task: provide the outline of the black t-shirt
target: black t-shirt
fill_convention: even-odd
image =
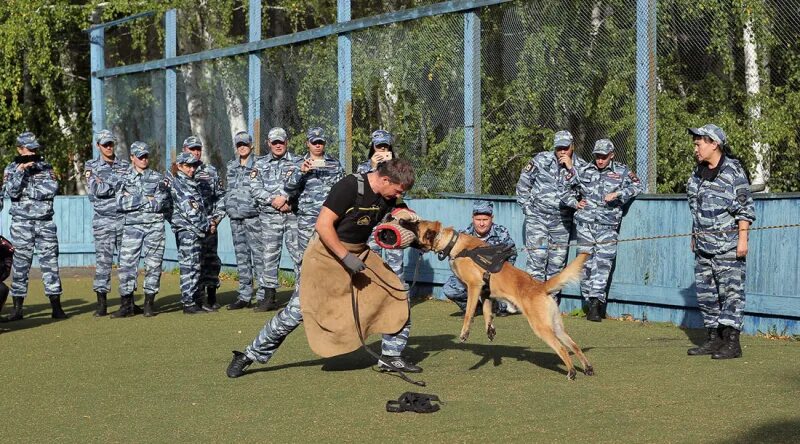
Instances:
[[[335,213],[339,217],[334,226],[340,241],[348,243],[366,243],[374,228],[383,218],[386,213],[397,206],[397,199],[386,200],[372,190],[367,179],[367,174],[363,174],[364,182],[364,194],[359,203],[358,198],[358,181],[355,175],[348,175],[333,186],[323,205]]]

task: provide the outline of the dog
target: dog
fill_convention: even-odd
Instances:
[[[525,272],[505,261],[499,272],[491,274],[489,280],[489,296],[483,302],[483,313],[488,339],[493,340],[496,334],[493,319],[491,298],[505,299],[515,305],[527,319],[534,333],[556,352],[567,367],[569,380],[574,380],[577,373],[568,351],[573,352],[580,360],[584,373],[589,376],[595,374],[592,366],[580,348],[565,331],[558,306],[550,294],[559,291],[568,283],[578,280],[588,254],[580,254],[559,274],[544,282],[533,279]],[[467,306],[459,338],[462,343],[468,339],[471,326],[485,282],[484,277],[485,270],[468,257],[457,257],[459,253],[483,246],[488,244],[473,236],[458,232],[450,227],[443,228],[441,222],[421,220],[401,220],[400,225],[415,234],[416,239],[411,246],[424,251],[433,251],[449,258],[452,271],[467,287]]]

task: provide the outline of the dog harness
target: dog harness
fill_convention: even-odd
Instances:
[[[440,409],[440,405],[431,403],[430,401],[441,402],[438,396],[429,394],[410,392],[405,392],[396,400],[389,400],[386,404],[386,412],[401,412],[410,411],[418,413],[432,413],[437,411]]]

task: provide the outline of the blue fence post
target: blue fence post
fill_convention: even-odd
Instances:
[[[253,148],[256,154],[260,155],[260,122],[261,100],[261,57],[260,52],[250,52],[249,57],[248,94],[248,119],[249,131],[253,139]],[[261,40],[262,36],[262,9],[261,0],[249,0],[249,42],[255,42]]]
[[[105,29],[101,27],[90,30],[90,55],[91,89],[92,122],[93,138],[93,157],[95,158],[99,155],[94,135],[104,128],[105,124],[105,108],[104,79],[96,77],[96,72],[105,68],[104,57],[104,45]]]
[[[656,50],[656,0],[637,0],[637,40],[636,63],[636,171],[645,187],[645,192],[655,192],[657,175],[656,164],[656,65],[657,61]]]
[[[481,194],[481,167],[480,163],[481,151],[481,134],[480,130],[481,114],[481,83],[480,18],[475,10],[464,13],[464,192]]]
[[[349,173],[353,171],[352,158],[352,67],[351,41],[349,33],[338,34],[337,40],[338,104],[339,160],[343,163],[345,172]],[[337,23],[347,22],[351,20],[351,7],[350,0],[337,0]]]
[[[176,152],[177,140],[177,74],[175,68],[171,67],[166,69],[165,78],[165,105],[166,125],[165,166],[168,170],[173,161],[173,156]],[[169,9],[165,15],[165,59],[177,56],[177,9]]]

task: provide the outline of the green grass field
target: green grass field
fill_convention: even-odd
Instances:
[[[234,349],[244,348],[271,314],[245,310],[187,317],[178,311],[177,276],[165,273],[157,318],[92,318],[94,297],[87,274],[65,272],[64,306],[71,319],[53,322],[39,280],[33,280],[23,322],[0,324],[0,376],[3,382],[0,394],[0,442],[469,442],[670,442],[705,443],[798,442],[800,438],[800,342],[743,337],[744,358],[718,362],[706,357],[687,357],[685,351],[703,334],[666,325],[607,320],[597,325],[572,316],[565,319],[567,330],[585,351],[598,374],[570,382],[557,356],[534,335],[521,315],[497,319],[498,336],[493,344],[482,333],[482,319],[478,317],[469,342],[461,345],[456,338],[461,322],[452,304],[433,300],[416,304],[412,309],[413,328],[407,355],[424,367],[425,388],[414,387],[394,377],[372,371],[372,359],[362,350],[335,359],[320,359],[309,350],[302,327],[290,336],[268,366],[253,364],[248,375],[232,381],[223,374]],[[438,394],[445,402],[435,414],[386,413],[383,405],[407,390]],[[223,303],[235,299],[235,282],[227,281],[221,289]],[[115,295],[111,301],[114,310],[120,300]],[[371,337],[369,343],[376,347],[379,338]],[[284,303],[290,293],[279,293]]]

